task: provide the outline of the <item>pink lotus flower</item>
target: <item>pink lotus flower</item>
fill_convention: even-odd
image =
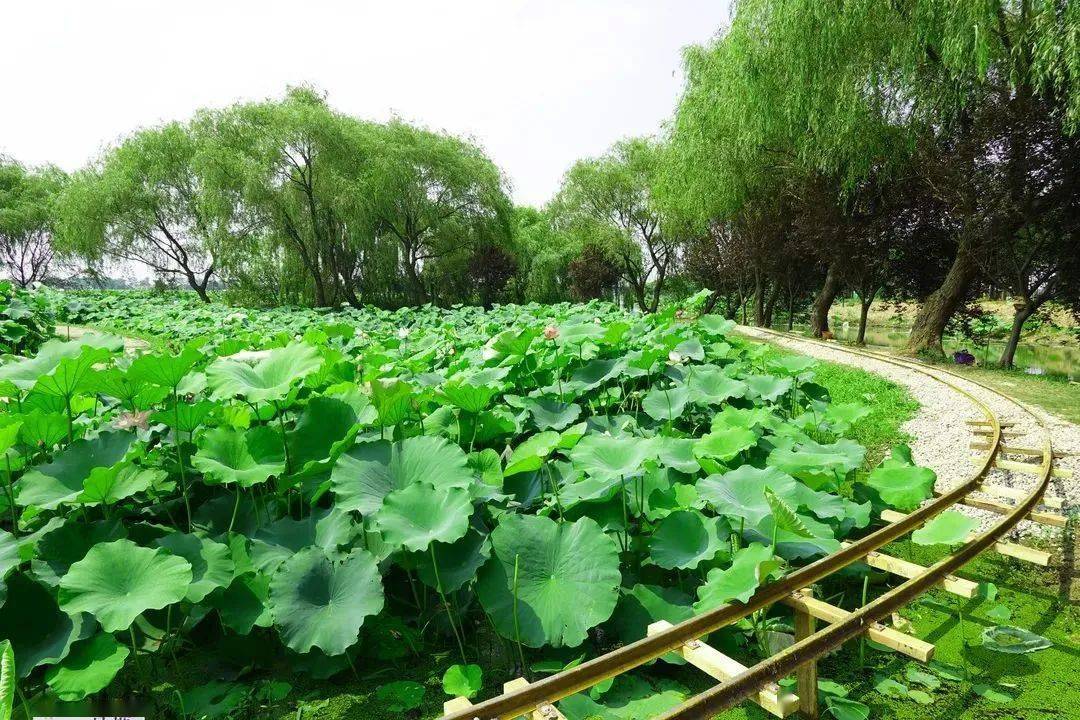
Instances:
[[[556,339],[559,335],[559,329],[553,325],[549,325],[545,327],[543,332],[544,338],[548,340],[552,340]]]
[[[116,418],[114,425],[117,429],[132,429],[137,428],[145,430],[148,429],[148,421],[150,414],[150,410],[130,413],[128,412],[123,413]]]

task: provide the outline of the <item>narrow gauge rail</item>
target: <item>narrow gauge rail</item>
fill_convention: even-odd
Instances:
[[[991,388],[947,370],[867,351],[841,348],[847,351],[929,376],[967,397],[985,417],[970,423],[980,437],[983,454],[971,477],[909,514],[884,512],[885,526],[761,588],[746,603],[732,602],[674,625],[659,622],[650,627],[648,637],[532,683],[519,679],[506,684],[502,695],[474,704],[461,697],[446,702],[444,720],[498,720],[523,716],[537,720],[554,720],[562,716],[553,703],[674,651],[722,683],[660,716],[664,720],[703,720],[748,698],[780,718],[801,710],[806,717],[817,718],[816,659],[850,639],[866,633],[919,660],[928,660],[934,647],[884,627],[879,622],[935,585],[942,585],[951,592],[972,596],[970,585],[952,574],[982,551],[989,549],[1046,566],[1051,557],[1044,552],[1000,540],[1024,518],[1059,526],[1064,524],[1063,516],[1038,511],[1053,471],[1054,451],[1042,417],[1030,407]],[[1003,516],[985,532],[970,536],[960,549],[927,568],[879,554],[878,549],[911,532],[941,512],[959,504],[988,509]],[[796,642],[786,649],[748,668],[703,644],[699,639],[777,601],[795,607]],[[813,584],[859,560],[908,579],[862,607],[851,612],[816,601],[809,594]],[[948,380],[948,376],[959,377],[1016,405],[1032,416],[1047,435],[1042,448],[1026,452],[1040,463],[998,463],[999,452],[1017,453],[1002,444],[1002,424],[990,407],[968,391]],[[1014,472],[1018,465],[1035,476],[1035,487],[1028,494],[986,483],[986,477],[994,466]],[[774,681],[796,672],[798,695],[784,695]],[[994,493],[1018,501],[1013,505],[968,497],[975,492]],[[832,623],[823,630],[813,631],[817,618]],[[783,333],[764,331],[785,338]]]

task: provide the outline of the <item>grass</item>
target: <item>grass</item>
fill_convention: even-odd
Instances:
[[[941,363],[950,370],[987,385],[998,391],[1045,410],[1075,424],[1080,424],[1080,383],[1072,382],[1062,377],[1030,375],[1021,371],[984,367],[968,367],[951,364]]]

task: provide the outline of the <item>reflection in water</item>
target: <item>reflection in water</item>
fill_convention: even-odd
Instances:
[[[1025,370],[1030,368],[1048,374],[1065,376],[1073,379],[1080,375],[1080,348],[1056,345],[1041,345],[1020,343],[1015,356],[1015,364],[1018,369]],[[997,364],[1004,347],[1004,341],[992,340],[988,348],[977,346],[968,340],[948,337],[945,341],[945,349],[949,354],[964,347],[976,356],[978,364]],[[868,326],[866,332],[866,345],[894,349],[903,346],[908,336],[908,329],[890,326]],[[837,340],[854,343],[858,333],[858,323],[834,323],[831,328]],[[809,327],[805,325],[795,325],[796,331],[805,332]]]

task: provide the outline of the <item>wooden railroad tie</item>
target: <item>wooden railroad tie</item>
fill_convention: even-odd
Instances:
[[[674,652],[682,657],[691,665],[718,680],[725,681],[745,671],[747,667],[700,640],[695,640],[684,644]],[[799,709],[799,699],[796,695],[786,692],[775,683],[769,683],[748,698],[773,715],[781,718],[786,717]],[[670,628],[672,624],[666,621],[658,621],[648,626],[647,634],[651,636]]]
[[[997,458],[994,461],[993,466],[1000,469],[1017,472],[1022,472],[1037,475],[1042,473],[1042,466],[1032,463],[1027,463]],[[1067,468],[1051,468],[1051,476],[1066,479],[1073,477],[1073,473]],[[979,457],[974,457],[970,459],[974,465],[979,466],[983,465],[984,459]]]
[[[527,715],[527,720],[566,720],[565,716],[557,709],[553,703],[543,703]],[[460,696],[444,702],[444,714],[466,710],[472,706],[471,700]],[[503,689],[504,693],[514,692],[528,686],[529,682],[523,678],[518,678],[504,683]]]
[[[1000,554],[1029,562],[1042,566],[1049,566],[1052,557],[1050,553],[1018,544],[999,541],[992,546]],[[905,518],[906,514],[886,509],[881,512],[881,519],[886,522],[895,523]],[[964,540],[968,542],[975,538],[977,534],[973,533]]]
[[[915,577],[928,569],[924,566],[875,551],[868,554],[865,558],[865,562],[871,567],[908,579]],[[977,584],[971,581],[951,575],[942,579],[938,585],[948,592],[966,599],[971,599],[977,596],[978,590]],[[851,542],[843,542],[843,546],[850,546]]]

